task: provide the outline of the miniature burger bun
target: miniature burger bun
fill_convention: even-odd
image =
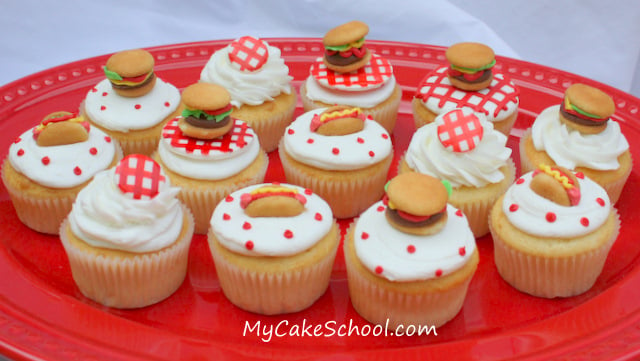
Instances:
[[[118,52],[114,54],[108,59],[106,64],[103,69],[107,78],[111,82],[113,90],[119,95],[126,97],[136,97],[144,95],[153,89],[156,79],[154,72],[154,58],[148,51],[141,49],[135,49]]]
[[[448,48],[445,53],[446,58],[450,65],[448,72],[448,77],[453,86],[468,91],[474,91],[483,89],[489,86],[493,78],[492,68],[495,64],[495,55],[492,49],[484,44],[472,42],[463,42],[452,45]]]
[[[570,86],[565,92],[564,100],[560,107],[560,120],[566,125],[571,128],[579,131],[584,134],[594,134],[602,132],[606,127],[609,119],[615,111],[615,105],[611,97],[601,90],[585,84],[577,83]]]
[[[367,24],[361,21],[354,20],[338,26],[328,31],[323,38],[323,43],[325,50],[323,61],[327,68],[336,72],[341,73],[351,72],[360,68],[367,64],[371,58],[371,54],[365,45],[365,36],[369,33],[369,28]]]
[[[230,102],[231,98],[229,92],[221,86],[209,83],[196,83],[185,88],[182,94],[182,101],[185,107],[178,122],[178,126],[184,135],[195,138],[204,139],[212,139],[220,137],[229,132],[232,128],[234,123],[230,116],[232,109]]]
[[[449,190],[439,179],[420,173],[410,172],[401,174],[393,178],[386,186],[386,195],[387,207],[385,215],[390,225],[399,230],[406,233],[420,235],[428,235],[437,233],[444,227],[447,221],[447,204],[449,196]]]

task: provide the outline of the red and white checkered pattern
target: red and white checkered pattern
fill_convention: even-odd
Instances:
[[[479,144],[482,139],[483,133],[483,127],[478,117],[471,110],[455,109],[446,113],[442,116],[436,118],[437,132],[438,137],[443,146],[447,149],[454,152],[465,152],[473,150]]]
[[[243,148],[256,139],[254,131],[243,120],[234,119],[234,127],[227,133],[224,136],[209,140],[198,139],[184,135],[178,126],[178,121],[181,117],[177,117],[168,122],[163,129],[162,137],[169,140],[171,146],[176,150],[186,154],[193,154],[205,156],[209,155],[215,152],[222,153],[230,153]]]
[[[311,65],[310,72],[313,77],[323,86],[340,90],[355,91],[360,91],[378,88],[388,81],[393,75],[393,68],[386,59],[373,53],[370,62],[358,69],[348,73],[338,73],[328,69],[320,57]]]
[[[155,197],[159,192],[160,186],[167,180],[159,164],[149,157],[141,154],[132,154],[122,159],[115,169],[115,182],[124,194],[134,199],[150,199]]]
[[[267,45],[262,40],[254,38],[250,36],[245,36],[235,40],[229,44],[229,59],[232,65],[233,66],[242,71],[248,71],[252,72],[261,68],[267,61],[269,55]]]

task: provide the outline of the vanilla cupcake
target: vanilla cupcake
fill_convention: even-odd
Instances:
[[[117,140],[122,147],[124,155],[135,153],[149,155],[156,149],[162,128],[166,122],[180,114],[180,94],[177,88],[157,77],[154,72],[154,58],[148,51],[140,49],[135,49],[115,53],[108,59],[104,68],[106,78],[98,83],[88,92],[82,105],[80,111],[92,124],[107,133],[113,138]]]
[[[227,194],[246,186],[263,182],[269,162],[267,154],[261,149],[259,139],[248,124],[231,116],[232,110],[229,93],[223,88],[217,85],[205,83],[196,83],[184,89],[182,99],[185,108],[182,115],[173,119],[164,127],[157,151],[153,157],[163,168],[174,185],[180,188],[178,198],[189,207],[195,217],[195,234],[206,234],[211,216],[215,207]]]
[[[214,83],[222,86],[230,92],[233,109],[232,117],[246,121],[254,129],[257,134],[263,149],[268,152],[276,149],[287,125],[291,123],[296,105],[297,97],[291,85],[293,77],[289,75],[289,69],[282,58],[280,49],[269,45],[266,41],[249,36],[244,36],[235,40],[225,47],[215,52],[202,70],[200,77],[200,82]]]
[[[580,83],[570,86],[566,91],[562,104],[549,107],[542,111],[535,120],[531,128],[523,136],[520,141],[520,156],[522,173],[532,171],[537,163],[554,164],[582,173],[602,186],[607,192],[612,202],[616,203],[631,172],[632,166],[632,159],[629,149],[629,145],[617,122],[611,119],[615,111],[615,104],[607,94],[596,88]]]
[[[247,311],[267,315],[297,312],[310,306],[327,290],[340,237],[339,230],[327,203],[308,189],[286,184],[273,183],[250,186],[232,193],[216,207],[211,219],[211,230],[209,234],[209,245],[222,291],[233,304]]]
[[[287,182],[313,190],[329,203],[336,218],[349,218],[357,215],[379,199],[383,194],[389,168],[393,158],[393,151],[390,137],[384,128],[358,108],[337,106],[329,108],[316,109],[300,115],[287,129],[279,148],[280,158]]]
[[[103,305],[118,308],[135,308],[147,306],[162,301],[178,289],[186,275],[189,248],[193,232],[193,219],[188,209],[181,204],[176,197],[179,188],[172,187],[160,166],[149,157],[142,155],[128,155],[117,166],[97,174],[92,182],[80,192],[71,212],[60,228],[60,236],[70,264],[73,278],[83,295]]]
[[[323,43],[325,51],[322,57],[317,58],[310,68],[310,75],[302,85],[300,91],[303,106],[305,111],[337,105],[342,105],[361,108],[364,113],[370,116],[383,126],[388,133],[393,133],[397,118],[397,114],[402,96],[402,92],[396,81],[391,64],[386,59],[379,55],[371,53],[366,46],[365,37],[368,33],[369,27],[361,21],[352,21],[336,27],[328,31],[323,38]]]
[[[495,262],[499,273],[504,280],[520,291],[536,296],[548,298],[574,296],[585,292],[591,288],[602,271],[607,255],[619,232],[620,222],[617,211],[613,207],[604,189],[581,173],[574,173],[562,167],[541,164],[537,170],[523,175],[495,204],[490,215],[490,224],[494,245]]]
[[[502,195],[515,179],[515,167],[510,157],[511,149],[506,146],[507,136],[493,129],[493,123],[487,121],[482,113],[475,113],[469,108],[451,110],[436,117],[435,121],[420,128],[413,135],[407,150],[399,165],[399,173],[416,172],[430,175],[449,182],[454,190],[449,202],[454,206],[462,210],[468,218],[469,223],[474,235],[479,238],[489,232],[487,218],[493,203]]]
[[[439,327],[455,317],[462,308],[469,285],[480,261],[474,238],[463,213],[447,203],[448,191],[440,181],[432,177],[416,173],[408,173],[397,176],[388,183],[386,199],[373,205],[360,216],[348,231],[344,243],[344,249],[349,291],[351,302],[356,311],[369,322],[394,328],[400,325],[413,326]]]
[[[58,234],[61,223],[70,211],[73,203],[79,191],[86,186],[95,174],[116,164],[123,155],[116,141],[97,128],[92,126],[82,117],[70,112],[61,111],[48,114],[40,124],[20,135],[12,144],[2,167],[2,178],[20,220],[30,228],[36,231],[49,234]]]
[[[420,83],[412,101],[412,108],[416,128],[432,122],[439,115],[455,108],[469,107],[485,115],[488,121],[492,122],[495,129],[508,136],[517,116],[519,104],[519,90],[506,74],[493,70],[496,62],[493,50],[484,44],[469,42],[453,44],[447,49],[445,54],[448,64],[437,68],[426,75]]]

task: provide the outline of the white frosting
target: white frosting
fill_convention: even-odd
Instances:
[[[365,108],[372,108],[383,102],[391,96],[395,90],[396,82],[394,75],[380,87],[364,91],[350,91],[334,89],[322,86],[310,75],[305,82],[306,96],[313,101],[319,101],[328,104],[339,104]]]
[[[269,56],[265,64],[256,71],[242,71],[232,65],[229,59],[229,46],[222,48],[214,53],[204,67],[200,76],[200,81],[217,84],[226,88],[231,96],[231,104],[239,109],[243,104],[254,105],[259,105],[267,101],[271,101],[282,93],[291,94],[291,82],[293,77],[289,75],[289,69],[281,56],[281,51],[277,47],[269,46],[267,42],[263,41],[267,47]]]
[[[125,132],[153,127],[161,122],[177,109],[180,103],[180,92],[176,87],[157,78],[153,89],[148,93],[139,97],[124,97],[115,93],[108,78],[103,80],[87,93],[84,104],[84,109],[90,119],[97,124],[111,130]]]
[[[481,140],[474,149],[466,152],[453,152],[444,147],[438,138],[437,131],[438,121],[431,122],[418,129],[413,135],[406,153],[405,159],[410,168],[418,172],[449,181],[454,188],[462,186],[482,187],[488,184],[501,182],[505,177],[500,169],[506,165],[512,150],[506,146],[507,138],[504,134],[493,129],[493,123],[487,121],[481,113],[475,113],[480,120],[483,130],[483,135]],[[464,113],[471,113],[470,108],[463,108]],[[438,116],[437,119],[442,117],[445,113]]]
[[[361,169],[380,162],[389,156],[392,151],[392,145],[390,137],[386,131],[381,125],[370,118],[365,119],[363,130],[352,134],[337,136],[326,136],[310,131],[310,125],[314,115],[322,113],[326,108],[312,110],[301,115],[293,122],[289,126],[285,132],[283,139],[284,151],[299,162],[325,170],[346,170]]]
[[[70,188],[81,184],[89,180],[98,172],[107,168],[113,161],[116,150],[115,144],[106,134],[96,127],[91,127],[87,141],[72,144],[42,147],[37,145],[31,129],[25,132],[9,147],[9,160],[14,169],[28,178],[42,185],[53,188]]]
[[[605,130],[597,134],[583,134],[576,130],[571,129],[561,122],[559,116],[560,105],[554,105],[543,110],[535,120],[532,127],[532,138],[534,146],[538,151],[545,151],[556,164],[569,169],[577,167],[585,167],[598,170],[614,170],[619,168],[618,157],[629,149],[629,144],[621,131],[618,123],[612,120],[608,120]]]
[[[582,179],[578,178],[581,193],[580,202],[575,206],[562,206],[536,194],[530,187],[533,171],[525,174],[514,184],[505,193],[502,209],[508,220],[517,228],[529,234],[548,238],[553,237],[567,238],[585,235],[599,228],[607,219],[611,210],[611,203],[605,190],[596,183],[586,177]],[[551,222],[547,219],[547,213],[554,213],[555,221]]]
[[[180,116],[168,122],[163,130],[163,134],[158,147],[158,154],[166,167],[174,172],[193,179],[212,180],[224,179],[232,176],[247,168],[256,158],[260,151],[259,140],[252,129],[248,128],[244,137],[245,145],[241,147],[235,146],[231,143],[228,150],[213,149],[203,152],[199,149],[189,151],[183,146],[172,145],[172,138],[163,136],[168,132],[172,133],[176,131],[182,134],[177,126]],[[194,140],[182,135],[179,143],[191,141],[201,145],[210,144],[220,140]],[[237,129],[243,121],[235,120]],[[237,139],[238,135],[232,138]]]
[[[498,106],[505,98],[504,94],[515,95],[519,93],[515,85],[509,80],[505,79],[505,75],[501,73],[494,73],[492,82],[487,88],[477,91],[472,91],[468,92],[457,88],[452,85],[446,74],[448,66],[437,69],[426,76],[419,86],[417,96],[421,94],[427,94],[432,91],[435,96],[431,96],[426,99],[421,101],[431,112],[438,114],[446,112],[456,108],[460,108],[464,106],[480,108],[490,122],[494,122],[503,120],[510,116],[518,109],[519,101],[518,97]],[[446,98],[443,102],[443,97]]]
[[[215,236],[222,245],[231,251],[248,256],[288,256],[297,254],[306,250],[313,246],[327,234],[333,225],[333,216],[329,205],[320,197],[300,187],[283,183],[282,186],[297,189],[306,199],[305,210],[299,215],[291,217],[251,217],[246,215],[240,204],[242,194],[248,193],[254,189],[264,186],[265,184],[254,185],[238,190],[220,202],[214,211],[210,223]],[[246,246],[250,240],[251,247]],[[285,236],[288,232],[290,237]]]
[[[357,256],[365,267],[372,272],[392,281],[415,281],[431,279],[453,273],[469,261],[476,248],[475,239],[469,227],[467,218],[453,206],[447,204],[447,223],[441,231],[433,235],[420,236],[401,232],[389,224],[385,216],[386,208],[381,201],[374,204],[360,216],[355,226],[355,249]]]
[[[183,226],[183,211],[176,197],[179,188],[170,186],[168,179],[160,185],[159,192],[154,198],[145,200],[137,200],[127,196],[123,193],[114,181],[115,167],[108,170],[98,173],[89,185],[80,192],[69,215],[70,228],[76,236],[94,247],[106,248],[138,253],[157,251],[170,245],[177,240]]]

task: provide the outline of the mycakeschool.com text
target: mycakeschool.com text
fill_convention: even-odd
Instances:
[[[349,337],[358,336],[367,337],[371,336],[378,337],[431,336],[437,336],[437,331],[435,326],[416,325],[399,325],[394,328],[390,328],[388,319],[385,325],[369,325],[371,324],[357,325],[351,320],[347,323],[339,323],[333,320],[318,324],[310,323],[305,319],[300,323],[292,323],[287,320],[282,320],[276,324],[269,323],[263,325],[260,320],[253,323],[245,321],[243,332],[243,337],[255,337],[259,339],[264,343],[268,343],[277,338],[292,337],[298,337],[302,338],[309,337]]]

